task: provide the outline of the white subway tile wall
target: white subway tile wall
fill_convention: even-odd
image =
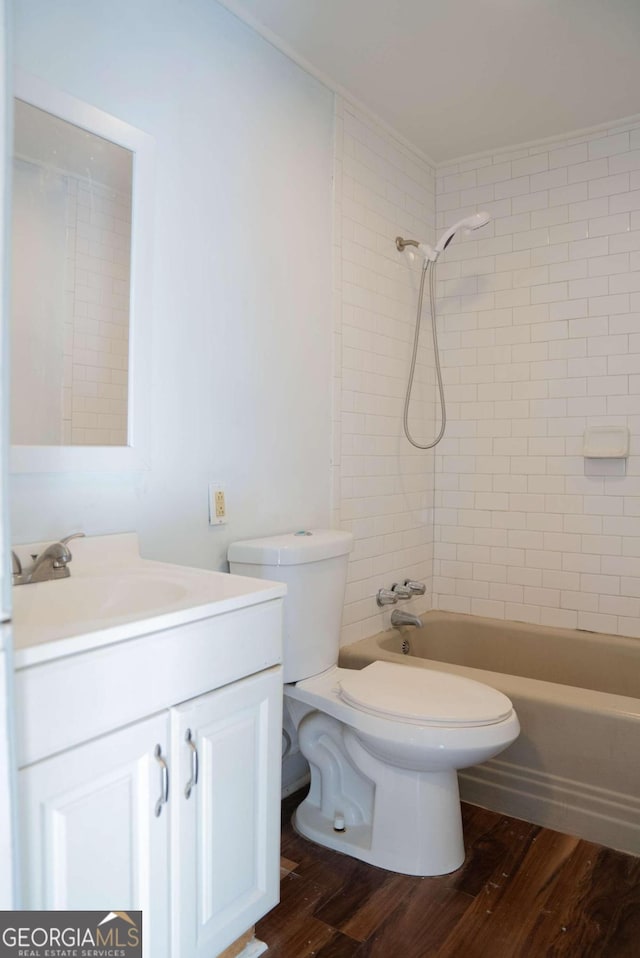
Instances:
[[[395,250],[396,235],[433,243],[435,216],[435,172],[427,162],[337,97],[336,108],[334,273],[334,341],[335,375],[334,382],[333,525],[354,532],[355,546],[350,559],[341,643],[346,644],[389,626],[389,606],[382,612],[375,603],[376,590],[411,577],[427,583],[427,595],[400,603],[400,608],[417,613],[431,606],[434,468],[434,453],[417,451],[402,436],[404,392],[411,354],[421,263]],[[426,308],[409,425],[422,443],[432,439],[439,426],[428,315]]]
[[[438,609],[640,637],[640,124],[453,164],[438,170],[436,207],[438,229],[482,207],[494,216],[490,226],[452,243],[438,265],[438,306],[449,420],[447,434],[435,453],[436,487],[433,602]],[[625,476],[617,474],[617,464],[585,467],[581,441],[587,425],[629,425],[633,437]]]
[[[131,196],[67,173],[68,200],[67,205],[66,316],[63,391],[63,436],[66,443],[100,445],[127,445],[127,391],[128,371]]]

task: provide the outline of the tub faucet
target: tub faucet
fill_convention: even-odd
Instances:
[[[391,614],[391,625],[394,627],[399,627],[405,625],[411,625],[417,628],[421,628],[423,624],[422,620],[418,617],[403,611],[394,609]]]
[[[68,565],[72,560],[72,555],[68,547],[68,542],[72,539],[84,536],[84,533],[76,533],[50,545],[34,558],[33,564],[28,570],[23,570],[20,561],[16,555],[12,552],[12,579],[13,585],[18,585],[36,583],[56,579],[69,577],[70,573]]]
[[[426,591],[426,587],[425,583],[411,580],[405,580],[404,585],[409,591],[411,595],[424,595]]]

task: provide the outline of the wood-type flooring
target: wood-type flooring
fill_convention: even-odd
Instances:
[[[595,844],[463,803],[466,860],[461,868],[448,876],[419,878],[394,874],[320,847],[296,835],[290,823],[291,813],[305,794],[300,792],[283,802],[281,903],[258,924],[255,934],[269,945],[268,958],[471,958],[640,958],[640,860]]]

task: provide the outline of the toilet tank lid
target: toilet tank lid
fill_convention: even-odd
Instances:
[[[314,530],[297,531],[275,536],[235,542],[228,547],[228,561],[237,563],[278,566],[303,564],[348,554],[354,545],[352,533],[334,530]]]

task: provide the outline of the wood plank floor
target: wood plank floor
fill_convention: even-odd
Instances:
[[[463,821],[467,853],[464,865],[452,875],[434,878],[415,878],[384,871],[308,842],[294,833],[289,818],[304,793],[298,793],[283,803],[281,903],[258,924],[256,934],[270,946],[267,958],[477,958],[640,958],[640,860],[609,849],[463,803]]]

